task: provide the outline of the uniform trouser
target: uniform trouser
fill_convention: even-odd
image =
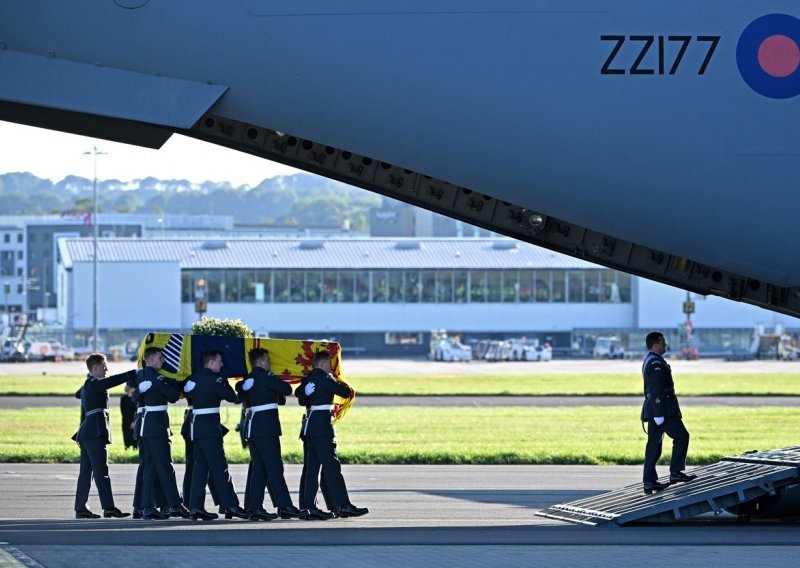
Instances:
[[[315,502],[306,503],[303,491],[307,474],[308,452],[309,444],[306,438],[300,437],[303,441],[303,465],[300,478],[299,509],[307,509],[311,506],[315,506]],[[326,478],[324,469],[320,476],[319,486],[327,509],[330,510],[335,506]]]
[[[194,462],[194,443],[184,437],[185,445],[185,469],[182,487],[182,492],[183,502],[187,509],[190,505]],[[219,505],[219,499],[215,484],[210,477],[207,481],[210,494],[215,505]],[[203,490],[203,501],[205,501],[205,487]]]
[[[230,476],[227,460],[225,456],[221,437],[210,437],[206,438],[194,438],[194,464],[190,497],[191,509],[204,510],[205,493],[204,488],[207,480],[213,481],[218,491],[219,505],[226,510],[239,505]]]
[[[305,455],[306,472],[300,489],[302,503],[308,508],[314,506],[319,485],[320,468],[329,488],[330,505],[334,507],[342,506],[349,503],[346,486],[341,471],[341,466],[336,453],[336,445],[334,437],[322,437],[306,436],[307,448]]]
[[[249,439],[252,469],[252,476],[247,488],[245,499],[245,503],[254,510],[263,509],[265,487],[269,490],[273,506],[281,508],[291,506],[291,500],[284,476],[284,468],[281,455],[280,436],[260,436]]]
[[[658,477],[656,469],[656,465],[662,453],[662,442],[664,433],[673,440],[670,468],[670,473],[676,473],[685,469],[685,463],[688,450],[690,436],[680,417],[665,417],[664,421],[659,427],[651,417],[648,422],[648,439],[645,454],[643,478],[644,483],[657,481]]]
[[[80,466],[75,499],[75,511],[81,511],[86,510],[92,476],[99,495],[101,505],[104,510],[115,508],[108,469],[108,457],[107,446],[104,439],[99,438],[80,441]]]
[[[172,464],[170,439],[166,437],[147,437],[140,439],[140,447],[143,447],[146,458],[142,481],[141,501],[144,509],[150,508],[153,503],[153,486],[158,483],[163,491],[168,507],[177,507],[182,504],[178,493],[175,472]]]
[[[244,509],[252,511],[254,508],[254,504],[249,501],[253,496],[254,492],[250,488],[252,482],[253,474],[253,464],[252,459],[248,464],[248,469],[247,471],[245,496],[244,505]],[[249,447],[249,443],[243,446],[247,449]],[[274,499],[273,500],[273,506],[275,506]],[[263,499],[262,502],[263,505]]]
[[[139,465],[137,472],[134,491],[133,504],[133,509],[143,509],[142,498],[143,475],[145,468],[146,456],[140,440],[138,440],[139,460]],[[166,500],[157,475],[154,478],[154,484],[152,490],[154,502],[147,505],[148,508],[153,506],[161,508],[166,506]]]

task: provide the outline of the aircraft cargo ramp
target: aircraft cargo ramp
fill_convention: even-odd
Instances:
[[[644,495],[641,483],[571,502],[552,506],[535,514],[543,517],[594,526],[620,526],[632,523],[661,523],[681,521],[709,512],[720,514],[723,510],[742,516],[787,518],[800,516],[796,489],[800,483],[800,446],[761,452],[752,452],[725,458],[714,464],[695,468],[690,472],[698,476],[692,482],[675,484],[656,494]]]

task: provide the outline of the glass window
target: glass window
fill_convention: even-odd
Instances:
[[[338,273],[339,279],[339,292],[338,301],[341,302],[352,303],[355,299],[354,288],[355,290],[355,273],[352,271],[341,271]]]
[[[305,272],[303,271],[291,271],[289,284],[290,298],[290,303],[302,303],[304,300]]]
[[[434,303],[436,298],[436,275],[434,271],[422,271],[421,275],[422,283],[422,302],[427,303]]]
[[[242,271],[241,276],[241,302],[246,303],[250,303],[255,302],[255,289],[256,275],[255,271]]]
[[[568,297],[567,301],[571,303],[583,303],[584,275],[583,271],[569,271],[567,276],[568,280]]]
[[[453,301],[452,287],[453,275],[453,271],[449,270],[447,271],[437,271],[436,281],[437,291],[437,303],[452,303]]]
[[[194,289],[193,291],[194,283],[194,278],[193,273],[189,271],[186,271],[181,273],[181,301],[185,303],[192,302],[194,301]]]
[[[222,282],[220,289],[221,301],[229,303],[235,303],[239,301],[239,271],[234,270],[232,271],[224,271]]]
[[[596,303],[600,301],[600,270],[588,270],[584,272],[585,282],[585,301],[588,302]]]
[[[534,272],[530,270],[519,270],[519,302],[530,302],[534,301]]]
[[[4,242],[6,243],[10,243],[10,235],[9,233],[5,233],[4,236]]]
[[[222,272],[218,271],[208,271],[206,279],[207,285],[207,302],[212,303],[220,303],[222,301],[222,295],[224,290]]]
[[[339,296],[340,292],[338,282],[338,275],[336,271],[328,270],[323,273],[322,288],[322,302],[331,303],[339,301]]]
[[[321,302],[322,271],[306,271],[305,302]]]
[[[277,303],[287,303],[290,301],[289,284],[289,271],[278,270],[273,272],[274,284],[274,301]]]
[[[17,241],[18,243],[22,243],[23,241],[23,237],[22,233],[18,233],[17,236]]]
[[[386,271],[372,271],[372,302],[381,303],[387,302],[388,296],[388,279]]]
[[[498,270],[489,270],[487,273],[487,301],[491,303],[497,303],[501,302],[502,292],[502,272]]]
[[[619,292],[619,288],[616,282],[616,271],[610,270],[602,270],[600,273],[600,284],[601,296],[600,301],[606,303],[620,303]]]
[[[629,274],[621,272],[616,272],[616,280],[619,290],[620,301],[626,303],[631,302],[631,277]]]
[[[392,303],[399,303],[403,302],[403,271],[399,270],[391,270],[388,272],[389,286],[389,296],[388,301]]]
[[[420,300],[420,293],[421,283],[419,278],[420,276],[419,271],[403,271],[403,278],[404,300],[407,303],[418,303]]]
[[[562,303],[566,301],[566,291],[565,272],[560,270],[551,271],[551,302]]]
[[[22,260],[23,258],[23,251],[18,251],[17,254],[17,258],[18,260]]]
[[[517,291],[519,287],[518,278],[518,270],[503,270],[503,286],[502,284],[503,293],[502,301],[505,303],[517,303]]]
[[[474,270],[470,272],[470,302],[481,303],[485,301],[486,272],[482,270]]]
[[[454,301],[457,303],[466,303],[468,294],[468,271],[454,271]]]
[[[421,345],[423,340],[421,333],[393,333],[387,332],[385,335],[385,345]]]
[[[369,271],[357,271],[355,277],[355,301],[361,303],[369,302],[370,284],[370,275]]]

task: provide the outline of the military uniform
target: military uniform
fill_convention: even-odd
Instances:
[[[645,454],[643,481],[647,483],[655,483],[658,478],[656,466],[662,452],[662,440],[665,433],[673,440],[673,445],[670,466],[671,475],[679,474],[684,468],[689,442],[689,434],[682,421],[682,416],[674,387],[670,365],[658,354],[651,351],[645,357],[642,368],[644,383],[644,401],[641,414],[641,420],[648,423],[648,437]],[[654,421],[655,417],[663,417],[664,421],[660,426]]]
[[[141,505],[148,510],[153,502],[153,491],[154,483],[158,482],[162,488],[168,507],[177,509],[181,509],[181,499],[178,493],[175,472],[172,464],[171,449],[171,433],[167,409],[169,403],[177,402],[179,394],[176,382],[164,377],[151,367],[145,367],[139,376],[137,386],[139,390],[143,409],[137,424],[140,447],[143,453],[142,462]],[[146,391],[142,392],[142,384],[146,380],[152,384]]]
[[[181,429],[181,434],[184,440],[185,446],[185,469],[182,487],[182,492],[183,502],[186,507],[190,507],[190,500],[194,462],[194,444],[191,438],[191,425],[193,418],[193,407],[192,398],[189,393],[183,393],[188,405],[184,413],[184,418]],[[209,478],[207,482],[210,494],[215,505],[219,505],[219,500],[218,493],[214,484],[213,480]],[[224,426],[220,426],[223,428],[223,437],[227,430]],[[182,386],[187,385],[185,380]],[[205,491],[203,499],[205,499]]]
[[[272,372],[256,366],[249,377],[241,383],[240,396],[247,403],[247,412],[244,428],[244,434],[248,441],[251,455],[252,475],[247,487],[245,499],[246,507],[254,511],[263,510],[263,504],[265,488],[269,491],[272,502],[279,510],[293,506],[285,480],[280,441],[281,431],[278,409],[279,404],[285,404],[285,397],[291,394],[291,386],[278,378]]]
[[[307,418],[303,425],[302,435],[307,445],[305,456],[305,475],[300,488],[301,507],[310,509],[314,507],[319,484],[318,480],[321,468],[329,489],[329,496],[333,505],[332,509],[350,504],[345,483],[341,471],[341,465],[336,454],[335,431],[332,420],[333,399],[335,395],[346,398],[351,395],[351,389],[346,385],[339,382],[330,374],[321,369],[314,368],[303,380],[297,390],[298,396],[305,395],[305,386],[310,383],[314,383],[314,392],[304,398],[307,403]]]
[[[299,437],[303,443],[303,465],[301,471],[300,483],[299,504],[300,509],[306,510],[315,507],[315,502],[307,503],[304,500],[304,495],[302,489],[305,485],[305,480],[307,476],[308,452],[309,445],[307,437],[304,434],[308,411],[310,404],[304,390],[307,383],[304,379],[296,389],[295,394],[300,405],[306,408],[306,412],[302,415],[300,432]],[[329,490],[324,469],[320,476],[319,486],[327,509],[330,510],[334,508],[335,504]]]
[[[220,506],[227,511],[238,508],[238,499],[233,489],[227,462],[224,453],[222,438],[223,434],[219,416],[219,407],[222,400],[234,403],[238,401],[236,394],[226,379],[206,368],[192,375],[194,386],[189,392],[193,403],[193,416],[189,426],[191,439],[194,445],[194,464],[190,496],[191,511],[204,511],[205,481],[211,479],[217,488]]]
[[[111,443],[111,435],[108,410],[108,395],[107,390],[124,383],[136,375],[135,370],[105,378],[100,378],[89,375],[80,391],[81,405],[81,422],[78,431],[74,437],[80,447],[80,466],[77,484],[74,508],[76,512],[86,511],[92,476],[97,488],[102,508],[107,511],[115,508],[108,469],[108,458],[107,445]]]

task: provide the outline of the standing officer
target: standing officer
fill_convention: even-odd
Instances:
[[[183,506],[178,492],[171,454],[171,433],[167,409],[170,402],[177,402],[179,394],[176,382],[168,379],[158,373],[165,361],[161,349],[149,346],[144,353],[145,367],[140,375],[137,387],[144,405],[139,426],[140,446],[144,451],[141,499],[144,520],[159,520],[169,517],[189,518],[189,511]],[[153,489],[156,476],[164,493],[169,508],[163,515],[153,508]]]
[[[190,495],[191,517],[196,520],[212,520],[216,516],[204,510],[205,487],[209,476],[218,490],[220,506],[225,510],[226,518],[236,517],[247,519],[251,516],[240,507],[230,477],[228,465],[224,452],[222,436],[222,427],[219,417],[219,408],[221,400],[236,403],[238,397],[225,378],[219,375],[223,365],[222,354],[218,351],[207,351],[202,354],[203,370],[193,374],[184,387],[184,392],[190,394],[193,403],[192,420],[190,427],[190,436],[194,445],[194,464]]]
[[[367,508],[358,508],[350,503],[345,483],[341,471],[341,465],[336,454],[335,431],[332,422],[333,398],[335,394],[346,399],[355,395],[349,386],[337,381],[331,373],[331,356],[326,350],[315,353],[312,362],[314,368],[303,380],[299,386],[309,403],[303,434],[307,441],[307,450],[305,454],[305,473],[304,482],[301,487],[301,502],[308,507],[308,514],[306,518],[323,520],[330,518],[330,514],[319,510],[315,505],[319,482],[320,467],[327,482],[334,505],[332,512],[336,517],[354,517],[364,515],[369,512]]]
[[[107,368],[105,356],[99,353],[93,353],[87,357],[86,362],[89,374],[80,391],[82,420],[75,438],[80,447],[80,466],[74,506],[76,519],[100,518],[87,508],[87,503],[92,476],[97,488],[104,517],[126,518],[130,513],[123,513],[115,507],[108,469],[108,456],[107,445],[111,443],[111,435],[108,410],[108,389],[124,383],[137,375],[135,370],[106,378]]]
[[[643,481],[645,494],[655,493],[666,488],[670,485],[658,482],[656,464],[662,453],[662,440],[665,433],[673,440],[673,445],[670,466],[670,483],[689,482],[697,477],[684,471],[690,436],[683,423],[671,373],[671,369],[663,357],[668,349],[664,336],[659,332],[650,332],[646,338],[646,345],[649,351],[645,357],[642,368],[645,398],[640,419],[648,424],[647,433],[648,437],[645,454]]]
[[[242,398],[247,400],[247,417],[244,427],[245,436],[249,441],[252,469],[252,475],[247,487],[245,501],[252,508],[251,512],[253,520],[272,520],[277,516],[266,512],[263,507],[265,486],[268,488],[273,505],[277,507],[277,515],[283,519],[298,518],[303,514],[293,504],[285,481],[280,442],[281,430],[278,409],[278,404],[285,404],[285,397],[292,392],[291,386],[278,378],[270,371],[270,357],[266,349],[257,348],[250,351],[248,355],[253,370],[248,378],[244,380],[241,389]]]

